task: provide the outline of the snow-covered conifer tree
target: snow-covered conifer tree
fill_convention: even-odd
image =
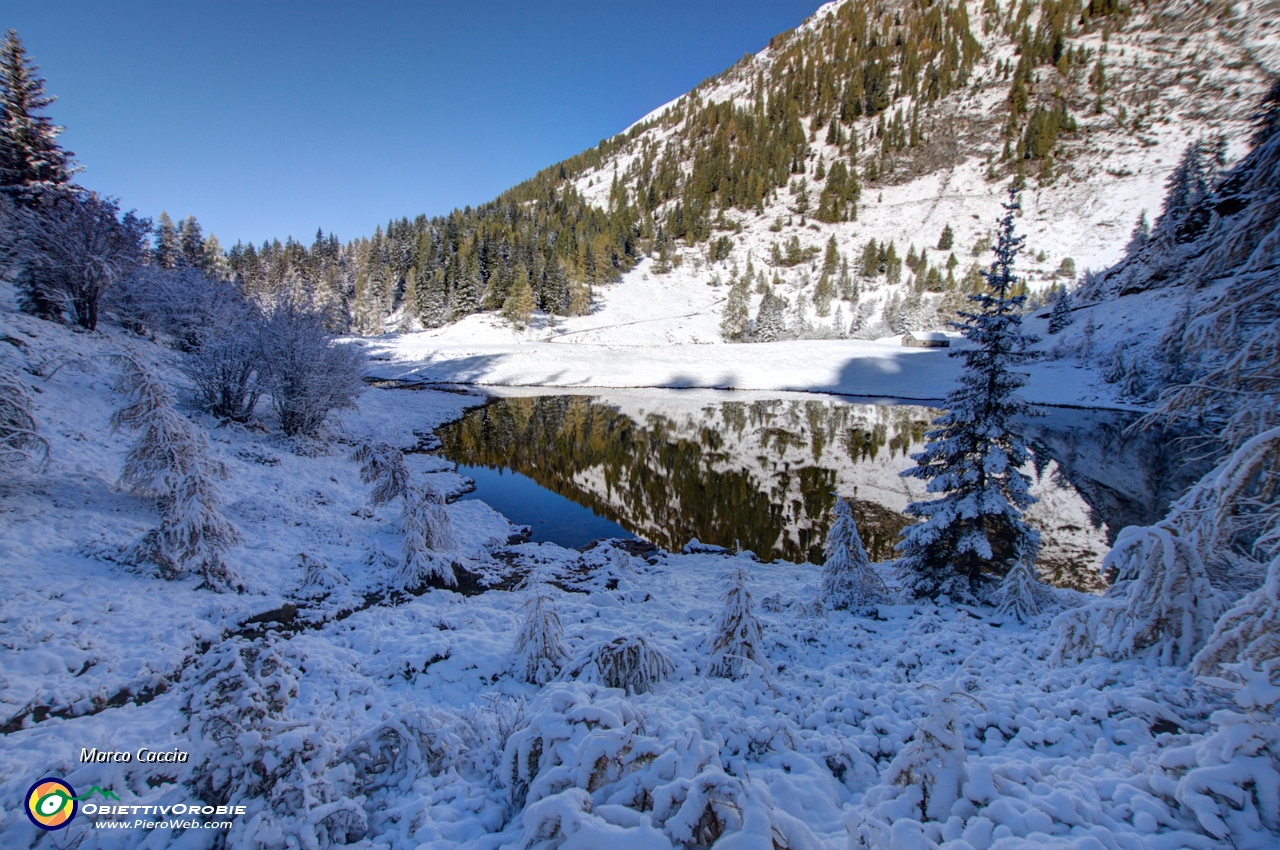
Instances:
[[[550,681],[557,675],[567,656],[562,643],[563,629],[548,587],[540,582],[529,586],[523,608],[523,615],[514,648],[516,659],[516,676],[531,684],[542,685]]]
[[[1025,361],[1028,338],[1022,334],[1020,311],[1026,296],[1009,294],[1016,281],[1012,266],[1024,239],[1014,235],[1014,219],[1019,206],[1016,190],[1010,189],[990,271],[983,272],[989,291],[968,297],[981,312],[962,312],[964,323],[956,323],[972,346],[952,352],[966,361],[958,386],[946,397],[946,413],[934,420],[925,450],[913,456],[918,465],[901,473],[928,481],[927,490],[939,498],[910,504],[906,511],[920,520],[904,529],[896,569],[906,591],[917,597],[934,597],[944,594],[960,601],[987,597],[1008,563],[1035,562],[1039,535],[1023,521],[1022,511],[1035,500],[1029,493],[1030,480],[1020,469],[1031,457],[1014,419],[1029,410],[1016,391],[1026,380],[1012,368]]]
[[[786,299],[778,296],[772,287],[767,287],[758,310],[757,318],[752,333],[753,340],[763,342],[775,341],[782,338],[786,332],[785,311],[788,303]]]
[[[64,128],[53,125],[49,118],[41,114],[56,99],[45,94],[44,81],[15,31],[9,29],[0,48],[0,190],[28,205],[38,203],[47,192],[56,192],[67,183],[76,170],[72,153],[61,148],[56,139]]]
[[[720,326],[720,331],[723,339],[737,341],[743,339],[749,328],[749,281],[747,276],[733,281],[724,309]]]
[[[120,371],[115,390],[124,396],[124,404],[111,418],[112,429],[127,428],[138,435],[125,460],[119,483],[136,493],[154,497],[161,516],[161,527],[131,547],[132,557],[154,559],[164,574],[173,578],[192,572],[200,575],[208,586],[219,591],[234,587],[240,582],[232,569],[224,561],[225,552],[240,541],[239,531],[222,513],[217,480],[227,476],[223,465],[209,457],[208,443],[204,435],[173,409],[171,395],[161,382],[137,359],[128,354],[117,357]]]
[[[833,523],[827,537],[824,553],[826,558],[822,573],[819,598],[823,605],[836,609],[858,608],[884,599],[886,594],[885,585],[873,568],[860,538],[851,508],[843,498],[838,497],[833,512]]]
[[[1143,210],[1140,215],[1131,234],[1130,239],[1126,247],[1126,254],[1133,255],[1141,251],[1146,245],[1150,238],[1150,226],[1147,217],[1146,210]]]
[[[1071,297],[1064,284],[1060,289],[1051,312],[1048,323],[1048,334],[1057,334],[1066,328],[1073,320],[1071,315],[1072,305]]]
[[[724,607],[717,620],[713,639],[708,673],[713,676],[735,679],[742,678],[753,665],[766,669],[767,661],[763,648],[761,625],[755,614],[752,600],[747,584],[751,577],[745,563],[740,563],[722,577],[729,582],[723,597]]]
[[[31,402],[25,386],[16,373],[4,365],[0,365],[0,472],[7,475],[34,455],[39,455],[43,459],[48,457],[48,443],[39,435],[37,424],[32,414]]]

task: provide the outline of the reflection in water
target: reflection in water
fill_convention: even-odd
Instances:
[[[671,551],[692,540],[755,551],[763,559],[819,562],[836,491],[850,502],[870,556],[887,561],[908,518],[902,512],[908,502],[925,496],[920,482],[897,474],[909,466],[937,409],[903,405],[850,404],[834,399],[762,399],[743,401],[655,393],[620,395],[616,405],[584,396],[539,396],[496,399],[439,430],[445,456],[464,465],[510,469]],[[1149,486],[1151,468],[1168,468],[1148,439],[1121,434],[1125,421],[1114,415],[1072,411],[1030,421],[1027,434],[1037,448],[1034,492],[1041,500],[1027,515],[1043,534],[1041,572],[1060,584],[1085,588],[1097,586],[1097,566],[1120,525],[1154,520],[1176,491],[1179,475],[1163,475],[1157,487]]]

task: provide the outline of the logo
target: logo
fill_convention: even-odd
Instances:
[[[26,812],[29,818],[36,826],[49,831],[61,829],[68,825],[78,811],[78,802],[98,793],[105,799],[120,799],[109,789],[103,789],[95,785],[84,795],[77,797],[72,787],[62,779],[47,777],[37,781],[31,786],[26,797]]]

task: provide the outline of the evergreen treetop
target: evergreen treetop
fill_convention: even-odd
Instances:
[[[61,148],[56,139],[64,128],[56,126],[41,112],[56,100],[44,92],[44,81],[14,30],[10,29],[0,45],[0,190],[29,204],[37,201],[45,194],[66,184],[76,169],[72,153]]]

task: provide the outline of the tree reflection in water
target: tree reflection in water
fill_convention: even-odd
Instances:
[[[755,551],[762,559],[819,562],[837,490],[851,504],[867,551],[874,560],[888,560],[908,518],[901,512],[909,501],[925,496],[918,482],[899,478],[938,410],[922,406],[855,404],[833,399],[772,399],[709,401],[691,406],[683,397],[630,395],[627,408],[582,395],[537,396],[496,399],[438,430],[444,456],[461,464],[510,469],[671,551],[692,540]],[[1059,585],[1098,589],[1097,566],[1120,525],[1157,519],[1189,473],[1179,473],[1164,440],[1124,433],[1125,418],[1115,414],[1060,411],[1028,422],[1028,435],[1036,449],[1035,475],[1041,503],[1028,516],[1043,534],[1041,574]]]

